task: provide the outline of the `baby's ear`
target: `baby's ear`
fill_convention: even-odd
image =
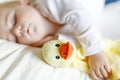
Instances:
[[[26,5],[27,5],[31,4],[31,0],[20,0],[20,3]]]

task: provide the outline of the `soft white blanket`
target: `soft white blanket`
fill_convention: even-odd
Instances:
[[[50,66],[43,60],[41,52],[41,48],[35,48],[23,45],[16,44],[11,42],[3,41],[5,40],[0,40],[0,80],[90,80],[89,76],[85,73],[75,69],[71,68],[55,68]],[[92,15],[94,15],[95,18],[98,18],[95,16],[98,16],[101,11],[103,6],[103,1],[105,0],[81,0],[83,5],[87,7],[85,8],[89,8],[88,11],[90,11]],[[6,1],[14,1],[12,0],[0,0],[0,3]]]
[[[17,43],[8,42],[4,40],[0,40],[0,80],[90,80],[89,76],[85,73],[75,69],[69,68],[55,68],[50,66],[46,63],[45,62],[43,59],[41,52],[41,48],[36,48],[23,45],[15,44]]]
[[[90,80],[89,76],[85,73],[75,69],[69,68],[55,68],[50,66],[43,60],[41,52],[41,48],[35,48],[23,45],[20,45],[13,43],[2,40],[0,40],[0,80]],[[85,4],[90,6],[89,10],[92,10],[93,6],[93,5],[98,7],[96,8],[97,12],[100,12],[101,8],[102,9],[102,4],[103,0],[98,0],[100,1],[93,0],[93,4],[91,1],[87,0],[82,2],[84,6]],[[0,4],[2,2],[11,1],[15,1],[13,0],[0,0]],[[99,4],[101,5],[101,6],[96,5]],[[90,12],[93,13],[93,11]],[[98,8],[100,9],[97,9]]]

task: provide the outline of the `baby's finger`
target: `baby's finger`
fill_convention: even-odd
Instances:
[[[109,64],[107,64],[103,67],[105,67],[105,69],[109,74],[111,70],[111,68],[110,70]]]
[[[90,73],[90,77],[94,80],[98,80],[98,79],[97,75],[96,75],[94,70],[93,69]]]
[[[105,68],[108,74],[108,78],[112,76],[112,73],[110,68],[109,65],[105,65]]]
[[[95,72],[97,76],[97,77],[102,78],[104,78],[102,74],[101,73],[100,69],[99,68],[95,70]]]
[[[100,69],[101,73],[105,79],[106,78],[108,77],[108,74],[105,68],[104,67],[103,65]]]

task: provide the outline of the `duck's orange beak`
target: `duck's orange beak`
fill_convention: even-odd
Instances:
[[[68,42],[60,46],[60,49],[59,49],[61,57],[65,59],[68,59],[72,56],[74,48],[70,42]]]

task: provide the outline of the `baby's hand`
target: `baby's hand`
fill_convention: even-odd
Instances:
[[[90,69],[90,74],[91,78],[93,78],[95,80],[102,80],[108,77],[108,75],[110,72],[110,67],[107,59],[105,55],[104,51],[102,51],[94,55],[89,56],[88,61],[88,62]]]

